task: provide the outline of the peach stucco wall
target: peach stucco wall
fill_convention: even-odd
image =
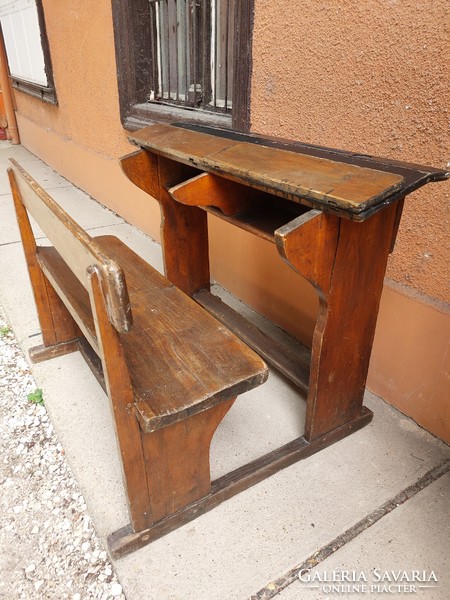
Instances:
[[[366,0],[360,3],[349,0],[312,2],[308,0],[279,0],[275,2],[256,0],[253,46],[254,64],[252,86],[252,126],[255,131],[353,151],[446,168],[449,147],[448,126],[450,80],[448,76],[449,5],[447,0]],[[448,234],[448,184],[435,184],[408,197],[396,250],[390,261],[388,276],[435,298],[449,301],[446,239]]]
[[[447,2],[443,0],[368,0],[358,3],[351,0],[316,2],[305,0],[255,1],[251,114],[253,131],[442,167],[446,167],[446,110],[448,99],[445,54]],[[159,235],[159,210],[157,204],[130,184],[121,172],[116,158],[133,150],[120,123],[111,8],[111,1],[43,0],[59,106],[50,106],[22,93],[16,93],[18,123],[23,144],[84,190],[157,239]],[[388,277],[396,283],[385,286],[368,383],[369,387],[441,437],[450,441],[450,424],[444,422],[450,390],[444,362],[446,342],[442,333],[448,328],[445,241],[448,229],[448,184],[432,184],[408,197],[395,252],[390,260]],[[248,303],[306,341],[310,340],[318,302],[310,286],[280,261],[274,246],[231,228],[226,223],[211,220],[213,276]],[[287,293],[294,287],[298,294]]]

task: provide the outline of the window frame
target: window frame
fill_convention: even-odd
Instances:
[[[42,0],[35,0],[37,12],[44,62],[44,66],[47,79],[47,86],[42,85],[13,75],[9,73],[9,78],[14,89],[32,96],[38,98],[43,101],[54,105],[58,104],[53,75],[53,71],[46,28],[44,12],[42,4]]]
[[[147,16],[149,0],[112,0],[112,8],[121,122],[126,129],[135,130],[154,122],[172,122],[177,120],[234,129],[240,131],[248,131],[250,127],[250,91],[252,60],[251,46],[254,0],[236,0],[236,16],[237,22],[233,71],[233,103],[231,116],[216,112],[152,103],[147,100],[152,68],[151,58],[152,54],[149,20]]]

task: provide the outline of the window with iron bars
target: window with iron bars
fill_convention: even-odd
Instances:
[[[125,128],[134,129],[156,120],[186,120],[245,130],[249,128],[249,102],[253,0],[112,0],[121,115]]]
[[[152,46],[152,74],[149,101],[201,109],[206,111],[230,113],[232,108],[233,60],[235,17],[235,0],[150,0],[150,15]]]

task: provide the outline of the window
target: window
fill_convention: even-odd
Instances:
[[[56,104],[56,96],[53,81],[49,51],[41,0],[0,0],[0,18],[7,56],[10,74],[14,87],[20,90],[40,98],[45,101]]]
[[[122,121],[127,128],[134,129],[155,120],[188,120],[245,130],[249,128],[249,92],[251,53],[252,2],[240,0],[113,0],[113,9],[119,89]]]

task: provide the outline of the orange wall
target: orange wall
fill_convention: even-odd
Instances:
[[[254,131],[362,152],[445,167],[446,132],[445,113],[449,87],[444,58],[446,1],[425,1],[366,0],[362,3],[344,0],[315,3],[310,0],[280,0],[276,2],[255,1],[251,117]],[[111,8],[110,0],[94,2],[43,0],[59,106],[50,106],[21,93],[16,93],[19,128],[23,144],[88,193],[157,239],[159,235],[159,206],[129,183],[120,170],[116,158],[133,150],[120,123]],[[368,384],[377,393],[450,442],[450,425],[441,423],[447,406],[443,360],[446,344],[434,332],[448,327],[448,317],[442,303],[448,300],[446,282],[445,238],[448,226],[443,215],[449,186],[443,183],[430,185],[408,197],[395,252],[390,261],[388,275],[395,283],[385,288]],[[274,247],[213,219],[211,223],[213,276],[245,300],[307,342],[311,337],[317,303],[311,287],[281,262]],[[436,357],[439,367],[416,370],[424,355]],[[293,286],[298,290],[298,301],[285,292]],[[249,276],[242,276],[244,255]],[[427,327],[424,319],[433,319],[433,329]]]
[[[24,135],[22,143],[73,182],[132,223],[138,225],[155,238],[159,238],[159,207],[142,195],[122,174],[116,158],[135,150],[127,141],[127,133],[120,125],[117,81],[111,8],[111,2],[104,0],[95,2],[44,0],[43,4],[58,102],[57,106],[49,105],[23,93],[16,93],[19,129]]]
[[[316,2],[309,0],[279,0],[275,2],[256,1],[253,47],[254,65],[252,88],[252,124],[255,131],[353,151],[446,168],[449,143],[448,130],[449,81],[448,73],[449,5],[447,0],[363,0],[332,0]],[[446,244],[448,226],[445,217],[450,185],[440,183],[429,186],[408,197],[395,252],[390,262],[388,277],[441,300],[449,301]]]

